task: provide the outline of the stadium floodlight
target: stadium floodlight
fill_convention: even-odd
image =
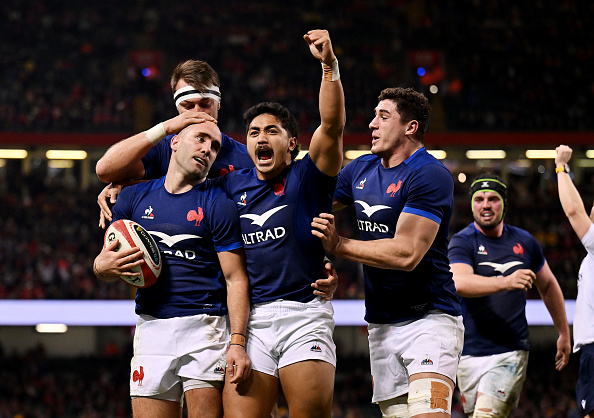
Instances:
[[[48,150],[46,153],[46,158],[52,160],[52,159],[59,160],[83,160],[87,158],[87,152],[82,150]]]
[[[446,151],[442,150],[428,150],[426,151],[434,157],[440,160],[445,159],[447,155]]]
[[[3,159],[22,159],[26,158],[28,154],[26,150],[20,149],[0,149],[0,158]]]
[[[486,160],[497,159],[504,159],[506,156],[506,152],[503,150],[467,150],[466,153],[466,158],[471,159],[482,159]]]
[[[527,159],[554,159],[556,155],[556,150],[527,150],[525,154]]]
[[[345,158],[349,160],[353,160],[363,155],[369,154],[372,152],[369,150],[348,150],[346,151],[345,152]]]

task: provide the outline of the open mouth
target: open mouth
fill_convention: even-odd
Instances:
[[[202,165],[205,166],[207,165],[205,160],[199,157],[196,157],[193,159]]]
[[[261,163],[265,163],[269,162],[272,158],[272,150],[268,149],[257,150],[257,157],[259,162]]]

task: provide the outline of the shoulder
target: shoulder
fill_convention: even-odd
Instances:
[[[525,240],[523,241],[537,242],[536,238],[530,233],[522,228],[507,224],[503,224],[505,225],[505,229],[509,235],[515,238]]]
[[[235,151],[242,153],[247,154],[247,146],[241,142],[237,141],[223,133],[221,133],[222,141],[221,139],[221,144],[222,148],[223,148]]]
[[[473,223],[471,223],[457,233],[452,236],[452,240],[455,239],[466,239],[477,234],[477,231]]]
[[[430,179],[433,181],[440,181],[450,183],[453,185],[453,178],[450,172],[441,161],[430,154],[423,148],[415,153],[412,157],[405,161],[408,167],[415,171],[416,177]]]
[[[163,187],[165,177],[161,177],[161,178],[144,181],[131,186],[125,187],[122,191],[121,195],[132,194],[145,194],[157,189]]]

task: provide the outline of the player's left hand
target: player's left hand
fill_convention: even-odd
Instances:
[[[332,45],[328,31],[319,29],[310,31],[304,36],[304,40],[308,43],[312,55],[326,65],[332,65],[332,63],[336,58],[336,57],[333,51]]]
[[[313,228],[311,232],[315,237],[321,238],[324,249],[329,253],[334,253],[339,244],[340,238],[336,232],[334,220],[335,221],[334,215],[326,213],[321,213],[319,216],[314,218],[311,224]]]
[[[99,226],[104,229],[112,219],[112,213],[109,204],[113,205],[116,201],[119,194],[120,194],[123,187],[121,184],[115,183],[110,183],[102,190],[98,196],[97,202],[100,208],[100,217]]]
[[[248,356],[244,347],[237,345],[230,345],[227,354],[226,378],[231,383],[236,384],[246,380],[250,376],[251,370],[251,361]]]
[[[338,276],[336,270],[331,262],[327,261],[324,266],[324,273],[327,279],[320,279],[310,285],[315,289],[313,292],[315,296],[321,296],[321,301],[328,301],[332,300],[338,285]]]
[[[571,352],[571,345],[570,340],[568,336],[560,335],[557,341],[557,352],[555,358],[555,367],[557,371],[559,371],[566,367],[569,361],[569,357]]]

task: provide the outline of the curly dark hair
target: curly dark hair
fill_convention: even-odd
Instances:
[[[249,127],[253,119],[262,114],[269,114],[275,117],[279,121],[281,125],[288,133],[292,137],[298,139],[299,129],[299,125],[296,119],[286,107],[278,103],[270,102],[263,102],[252,107],[245,112],[243,117],[246,129],[246,134],[249,129]],[[291,151],[291,158],[295,159],[299,153],[299,144]]]
[[[419,125],[416,135],[416,139],[423,142],[425,133],[428,129],[431,107],[426,96],[418,92],[411,88],[403,88],[397,87],[383,89],[378,98],[378,101],[387,100],[392,100],[396,105],[396,109],[400,115],[401,122],[406,123],[416,119]]]

